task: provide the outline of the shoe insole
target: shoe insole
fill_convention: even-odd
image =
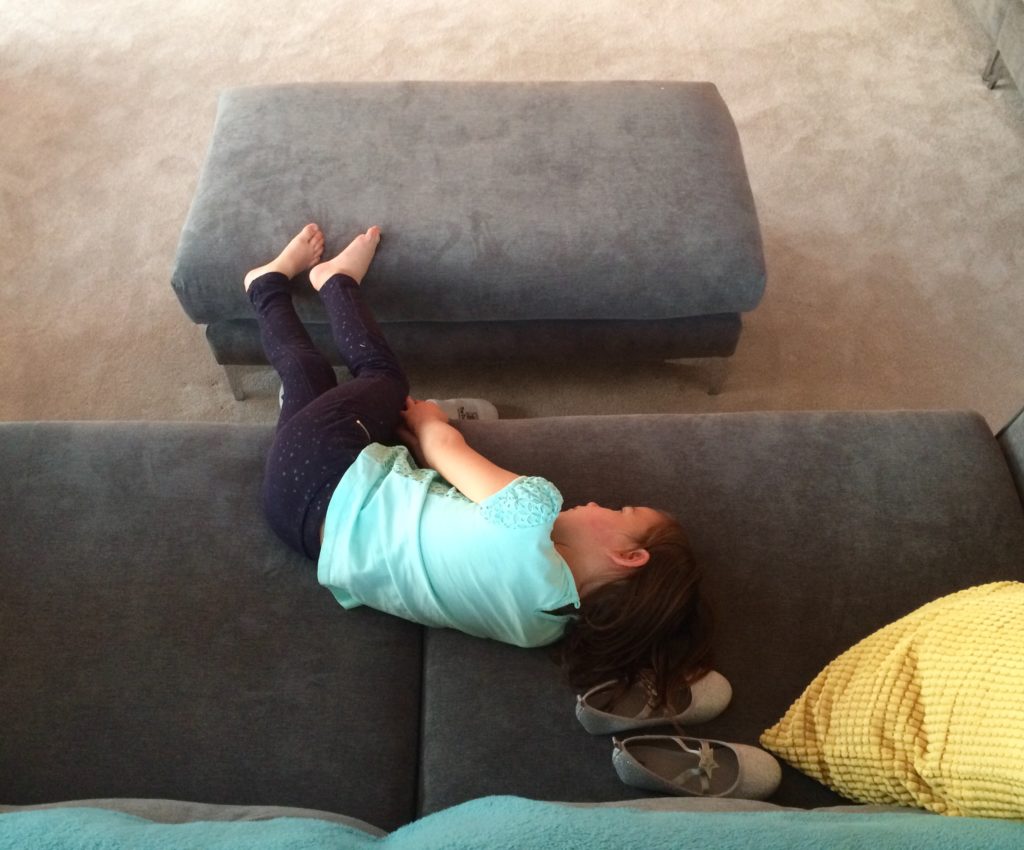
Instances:
[[[699,795],[715,796],[729,790],[736,782],[738,775],[738,761],[734,752],[728,748],[712,745],[714,760],[718,767],[712,771],[709,787],[705,790],[698,775],[681,776],[686,771],[698,767],[699,756],[685,751],[674,742],[666,741],[656,743],[631,745],[628,750],[642,765],[661,778],[680,784],[686,790]]]
[[[595,707],[605,712],[624,717],[637,717],[644,709],[648,702],[648,693],[642,684],[638,682],[633,684],[621,697],[614,701],[609,698],[613,692],[610,688],[606,693],[598,695],[594,702]],[[688,707],[690,700],[689,688],[682,688],[677,691],[675,704],[679,713]],[[655,713],[659,715],[665,714],[666,710],[664,705]]]

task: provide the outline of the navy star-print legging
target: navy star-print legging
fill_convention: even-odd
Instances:
[[[286,275],[272,271],[254,280],[247,293],[255,309],[265,353],[283,381],[283,402],[275,436],[267,457],[262,492],[263,507],[270,526],[288,545],[315,561],[320,553],[320,532],[332,494],[345,471],[370,442],[392,443],[409,388],[408,380],[361,295],[359,285],[348,275],[333,275],[318,292],[327,313],[333,338],[353,379],[339,384],[332,366],[314,344],[294,309]]]

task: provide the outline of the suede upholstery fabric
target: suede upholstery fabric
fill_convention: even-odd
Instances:
[[[641,796],[615,779],[609,737],[590,737],[574,719],[574,695],[545,649],[530,651],[421,627],[366,609],[345,612],[316,582],[311,566],[274,537],[259,514],[258,487],[272,426],[118,423],[0,423],[0,616],[0,802],[21,805],[90,798],[141,797],[248,806],[295,806],[338,812],[390,830],[424,813],[489,793],[597,803]],[[470,443],[516,473],[546,475],[559,486],[568,506],[592,499],[613,506],[648,503],[674,512],[689,530],[718,617],[717,666],[734,684],[734,702],[719,719],[689,731],[750,744],[779,717],[824,664],[868,633],[939,596],[980,582],[1024,578],[1024,510],[999,443],[975,413],[901,412],[610,416],[462,423]],[[829,790],[787,768],[774,804],[810,806],[839,802]]]
[[[165,424],[3,424],[0,428],[0,570],[0,647],[0,801],[15,805],[94,797],[156,797],[224,804],[299,806],[343,813],[391,829],[414,816],[422,635],[419,627],[366,609],[345,614],[315,580],[315,568],[280,544],[263,522],[257,491],[271,428]]]
[[[376,837],[383,837],[387,832],[361,820],[347,816],[325,811],[292,807],[272,806],[237,806],[156,799],[111,798],[107,799],[67,801],[31,806],[12,806],[0,805],[0,815],[17,812],[36,811],[70,808],[92,808],[119,812],[158,823],[175,824],[216,821],[264,821],[277,818],[301,818],[327,821],[358,829]]]
[[[996,47],[1000,51],[1001,59],[1007,71],[1019,88],[1024,80],[1024,0],[1012,0],[1008,8],[996,39]]]
[[[471,323],[388,323],[384,328],[389,344],[403,363],[430,362],[438,367],[466,362],[504,362],[511,360],[544,363],[578,357],[654,362],[683,357],[728,357],[734,352],[741,330],[741,318],[733,313],[712,316],[668,319],[657,322],[623,321],[571,321],[566,320]],[[218,362],[236,365],[258,365],[266,362],[255,320],[230,320],[207,326],[206,336]],[[331,363],[343,364],[326,323],[305,323],[311,338]]]
[[[994,49],[999,51],[1002,64],[1009,76],[1019,87],[1024,79],[1024,0],[972,0],[972,6],[983,28],[993,41]]]
[[[381,324],[414,323],[433,329],[435,344],[456,345],[447,335],[449,324],[465,324],[467,353],[486,346],[494,323],[563,321],[571,334],[575,322],[616,320],[615,334],[632,322],[652,323],[711,315],[711,331],[726,333],[706,354],[734,350],[738,316],[758,305],[766,282],[761,236],[736,128],[715,86],[709,83],[648,82],[500,83],[403,82],[281,85],[231,89],[222,93],[210,148],[180,241],[171,284],[194,322],[210,325],[252,317],[239,284],[246,270],[274,255],[304,222],[318,221],[328,238],[326,257],[372,223],[381,224],[385,239],[366,280],[368,298]],[[301,274],[296,285],[298,313],[310,325],[324,322],[323,310]],[[222,333],[214,346],[220,363],[244,363]],[[519,348],[542,346],[552,334],[517,336]],[[718,314],[731,314],[734,323],[718,329]],[[691,356],[683,342],[675,356]]]
[[[691,416],[636,416],[505,422],[500,430],[483,423],[466,423],[463,429],[476,447],[513,471],[546,476],[560,486],[568,506],[592,500],[612,507],[649,504],[672,512],[689,531],[717,615],[716,666],[734,685],[733,703],[720,718],[688,730],[691,734],[756,745],[759,734],[778,719],[826,663],[872,631],[947,592],[992,580],[1024,578],[1024,511],[998,445],[980,416],[964,413],[764,413]],[[612,771],[610,737],[588,735],[573,717],[574,696],[544,651],[508,652],[450,632],[427,633],[421,806],[429,813],[484,793],[518,794],[543,799],[615,799],[631,796]],[[820,806],[842,802],[833,792],[785,765],[783,782],[771,801],[783,805]]]
[[[1020,0],[970,0],[973,9],[985,32],[994,39],[997,35],[1011,5]]]

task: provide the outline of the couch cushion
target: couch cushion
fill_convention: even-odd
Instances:
[[[733,702],[721,717],[688,731],[706,737],[755,744],[761,732],[777,720],[826,663],[868,634],[938,596],[976,584],[1024,577],[1024,512],[998,444],[979,415],[958,412],[854,412],[586,417],[463,424],[470,441],[498,464],[521,473],[545,475],[559,485],[568,506],[592,499],[610,506],[651,504],[673,512],[689,530],[717,616],[717,665],[734,687]],[[428,632],[426,645],[422,782],[422,809],[428,813],[481,794],[512,794],[562,800],[609,800],[639,796],[614,777],[609,738],[589,736],[573,717],[574,695],[544,651],[522,652],[448,632]],[[839,796],[787,766],[774,803],[815,807],[840,802]]]
[[[192,320],[202,323],[252,316],[239,284],[244,272],[282,245],[307,221],[318,221],[327,236],[328,256],[371,223],[382,224],[385,239],[367,278],[370,301],[380,322],[451,322],[580,319],[650,320],[740,312],[756,307],[764,288],[764,264],[759,227],[735,125],[714,84],[616,81],[496,83],[430,82],[301,84],[230,89],[221,96],[212,141],[181,239],[172,284]],[[309,288],[298,286],[297,309],[305,320],[324,321],[323,309]]]
[[[748,850],[788,850],[813,847],[844,848],[881,847],[977,850],[1019,850],[1019,824],[976,818],[947,819],[915,812],[759,811],[638,811],[625,807],[586,809],[508,796],[478,799],[422,819],[380,839],[339,823],[306,818],[281,817],[262,822],[204,822],[184,824],[158,824],[117,812],[98,809],[62,809],[18,812],[0,817],[0,846],[103,850],[270,850],[510,850],[549,850],[553,848],[592,848],[596,850],[639,846],[648,850]]]
[[[316,820],[339,824],[378,837],[386,835],[385,831],[358,819],[327,811],[281,806],[234,806],[171,800],[151,799],[114,798],[110,799],[65,801],[27,806],[0,805],[0,815],[15,813],[78,809],[97,809],[125,814],[155,823],[182,824],[201,822],[235,822],[264,821],[281,818]]]
[[[580,360],[582,351],[587,362],[614,363],[646,361],[654,362],[687,357],[727,357],[734,353],[743,322],[737,314],[720,315],[661,320],[657,322],[618,320],[567,320],[441,323],[389,322],[386,328],[387,341],[405,365],[429,363],[432,368],[465,366],[466,362],[508,364],[511,355],[518,362],[549,364],[567,359]],[[236,319],[209,324],[205,334],[219,364],[255,365],[267,363],[256,319]],[[326,322],[310,322],[305,325],[315,346],[335,365],[344,365]]]
[[[1020,89],[1024,83],[1024,2],[1020,0],[1012,0],[1007,5],[1005,16],[995,37],[995,44],[1006,70]]]
[[[0,647],[0,800],[11,805],[98,797],[155,797],[229,804],[295,806],[342,812],[389,829],[413,817],[417,752],[421,644],[419,627],[366,609],[345,613],[316,582],[315,568],[274,538],[262,519],[258,496],[263,457],[273,430],[268,427],[156,424],[0,424],[0,550]]]
[[[1020,824],[976,818],[949,819],[913,812],[839,812],[765,811],[731,812],[637,811],[627,807],[577,808],[508,796],[477,799],[422,819],[383,840],[380,850],[549,850],[553,848],[587,848],[591,850],[613,850],[639,848],[646,850],[787,850],[817,848],[848,850],[867,848],[927,848],[937,850],[1018,850],[1020,839]]]

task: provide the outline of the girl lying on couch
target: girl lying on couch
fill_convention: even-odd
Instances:
[[[450,628],[524,647],[543,646],[565,638],[559,652],[573,685],[583,688],[618,679],[625,690],[644,672],[656,704],[690,699],[688,685],[705,675],[710,665],[710,615],[700,591],[700,574],[681,526],[671,517],[650,507],[605,508],[593,502],[562,511],[562,496],[551,481],[503,469],[472,449],[436,404],[410,398],[408,380],[360,294],[360,286],[380,242],[380,229],[372,226],[332,259],[321,261],[325,238],[316,224],[308,224],[273,261],[246,273],[243,284],[258,317],[264,351],[282,379],[283,395],[277,431],[267,459],[262,494],[268,524],[289,546],[318,563],[318,578],[346,609],[365,605],[429,626]],[[287,281],[306,269],[328,315],[333,337],[353,378],[340,385],[328,360],[316,349],[294,309]]]

